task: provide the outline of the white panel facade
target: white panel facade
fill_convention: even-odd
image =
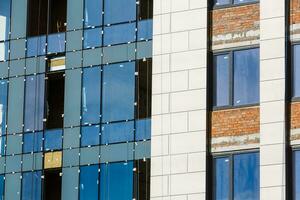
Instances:
[[[166,199],[170,200],[205,200],[206,180],[206,91],[207,17],[207,0],[154,0],[153,55],[152,129],[151,164],[151,200],[158,200]]]

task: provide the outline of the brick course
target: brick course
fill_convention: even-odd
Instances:
[[[290,117],[291,125],[291,129],[296,129],[300,128],[300,102],[293,102],[291,105],[291,119]]]
[[[257,133],[259,133],[260,129],[259,127],[260,121],[259,107],[248,107],[246,108],[234,109],[215,111],[212,112],[211,125],[211,137],[237,136],[246,135]]]
[[[291,0],[290,16],[290,23],[292,24],[296,24],[300,23],[300,0]]]

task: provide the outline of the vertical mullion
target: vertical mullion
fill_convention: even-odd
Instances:
[[[234,58],[233,51],[230,51],[228,55],[228,59],[229,59],[228,63],[229,69],[228,68],[229,72],[229,104],[230,106],[234,106],[234,68],[233,64],[234,62]]]

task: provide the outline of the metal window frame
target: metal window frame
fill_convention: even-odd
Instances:
[[[211,7],[211,10],[216,10],[220,9],[231,8],[236,7],[249,5],[256,4],[260,3],[260,0],[253,0],[252,2],[238,3],[239,4],[234,3],[234,0],[230,0],[230,3],[228,4],[219,5],[215,5],[215,1],[214,3],[215,0],[213,0],[210,7]]]

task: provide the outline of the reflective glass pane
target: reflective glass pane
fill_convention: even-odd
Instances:
[[[229,187],[230,189],[230,179],[229,175],[230,171],[230,161],[228,157],[221,157],[223,158],[218,158],[214,159],[214,168],[215,166],[214,173],[214,199],[217,200],[229,200],[229,196],[230,192]]]
[[[111,45],[125,43],[131,42],[135,41],[136,38],[135,23],[130,23],[128,24],[123,24],[106,27],[104,29],[104,45]]]
[[[92,68],[87,68],[83,69],[83,81],[82,86],[83,84],[82,93],[82,124],[89,123],[99,123],[100,117],[100,104],[101,86],[100,88],[101,80],[101,68],[99,67],[94,67]]]
[[[45,55],[46,51],[46,36],[41,36],[37,37],[32,37],[27,39],[27,57],[43,55]]]
[[[65,50],[65,33],[56,33],[58,34],[54,34],[48,35],[47,48],[48,46],[47,50],[48,54],[53,53],[64,52]]]
[[[43,132],[37,132],[33,133],[30,133],[24,134],[23,145],[23,153],[37,152],[42,151],[42,145],[43,141],[42,140],[43,136]]]
[[[0,31],[0,41],[9,39],[10,25],[10,17],[11,5],[10,0],[0,0]]]
[[[117,163],[105,164],[101,164],[100,177],[100,200],[126,200],[133,199],[133,162],[129,162],[127,163]]]
[[[105,24],[112,24],[122,22],[130,21],[134,21],[136,18],[136,0],[104,0],[104,12],[105,12],[104,16],[104,20]],[[123,11],[127,10],[126,11],[126,12]]]
[[[233,94],[234,92],[234,105],[241,105],[259,103],[259,50],[257,47],[256,49],[252,49],[237,51],[234,52],[234,89]]]
[[[94,165],[90,166],[80,167],[80,200],[98,200],[98,175],[98,165]]]
[[[234,4],[240,4],[253,2],[257,2],[259,0],[234,0]]]
[[[85,27],[95,26],[99,26],[102,25],[102,12],[103,8],[102,7],[103,3],[102,0],[85,0],[85,4],[84,19],[85,20],[84,23]]]
[[[134,122],[132,121],[128,122],[114,123],[103,125],[101,131],[101,144],[117,143],[122,142],[133,141],[134,139]]]
[[[60,129],[56,129],[52,130],[47,130],[45,133],[44,137],[45,139],[44,144],[44,148],[46,151],[50,150],[54,150],[61,149],[62,147],[62,130]]]
[[[118,64],[108,65],[103,68],[103,91],[102,102],[103,116],[102,120],[105,122],[111,121],[115,121],[129,119],[134,119],[134,112],[135,80],[135,62],[124,63]]]
[[[0,42],[0,61],[8,60],[9,56],[9,42]]]
[[[231,3],[231,0],[214,0],[214,4],[215,6],[219,6],[226,5]]]
[[[153,20],[142,20],[144,21],[139,21],[138,24],[138,40],[147,40],[152,39],[153,31],[153,27],[152,29],[153,24]]]
[[[42,195],[41,189],[42,185],[41,180],[41,171],[35,171],[33,172],[27,172],[22,174],[22,200],[41,200],[41,193]]]
[[[81,146],[83,146],[98,145],[99,143],[100,138],[99,134],[100,130],[100,126],[98,125],[94,126],[90,126],[84,127],[81,128]]]
[[[234,170],[233,174],[234,194],[234,199],[237,200],[258,200],[259,198],[259,189],[260,191],[259,182],[259,154],[257,153],[248,153],[250,154],[245,154],[235,155],[234,158]]]
[[[3,183],[5,183],[4,179],[4,175],[0,175],[0,200],[3,200],[4,198],[4,188],[5,184]]]
[[[7,80],[0,80],[0,123],[1,127],[0,132],[1,130],[0,135],[5,135],[6,133],[6,124],[7,106],[7,96],[8,84]]]
[[[229,105],[229,91],[230,85],[229,87],[230,81],[230,77],[229,56],[230,55],[227,54],[223,55],[218,55],[214,57],[214,106],[224,106]]]
[[[84,48],[87,48],[98,47],[102,45],[102,32],[101,28],[95,28],[93,29],[88,29],[84,30]]]
[[[45,80],[45,76],[44,74],[40,74],[38,75],[28,76],[26,77],[25,94],[25,110],[24,125],[25,131],[41,130],[43,129],[44,107],[44,102]]]
[[[294,182],[293,181],[294,189],[294,199],[296,200],[300,199],[300,151],[295,151],[294,154]]]
[[[147,140],[151,139],[151,119],[149,118],[144,119],[136,120],[136,136],[135,140],[138,141]]]
[[[140,0],[139,3],[139,20],[152,19],[153,17],[153,0]]]
[[[0,154],[1,156],[5,155],[5,150],[6,138],[7,137],[4,136],[0,137]]]
[[[300,45],[294,45],[293,54],[293,96],[296,97],[300,97],[300,55]]]

